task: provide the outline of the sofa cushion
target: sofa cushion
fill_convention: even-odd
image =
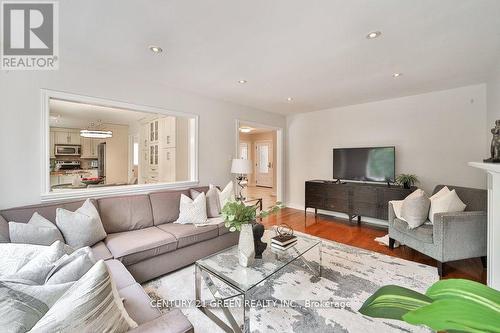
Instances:
[[[114,233],[140,229],[153,226],[153,216],[150,201],[148,195],[136,195],[134,196],[128,196],[104,198],[98,200],[98,205],[102,222],[107,233]]]
[[[152,193],[149,195],[151,203],[154,220],[154,225],[160,225],[165,223],[169,223],[177,220],[179,216],[180,198],[182,194],[189,195],[189,190],[180,190],[178,191],[168,191]]]
[[[427,222],[420,226],[411,230],[406,222],[396,218],[393,222],[393,225],[395,229],[409,236],[426,243],[433,243],[433,225]]]
[[[218,225],[195,226],[191,224],[176,224],[168,223],[157,227],[173,235],[178,241],[177,247],[180,248],[187,246],[206,240],[214,238],[218,236]]]
[[[136,284],[136,282],[134,278],[120,261],[112,259],[114,260],[109,260],[105,261],[109,272],[118,290],[122,289],[131,285]]]
[[[108,260],[113,259],[113,255],[112,254],[106,246],[102,240],[91,247],[94,257],[97,261],[102,259],[103,260]]]
[[[105,240],[105,244],[113,255],[114,258],[120,260],[125,265],[129,265],[154,256],[175,250],[177,247],[177,239],[171,234],[163,231],[154,226],[142,229],[110,234]]]

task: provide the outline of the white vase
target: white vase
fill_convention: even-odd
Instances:
[[[240,233],[238,246],[238,250],[239,264],[244,267],[250,266],[254,261],[255,257],[255,253],[253,233],[253,228],[251,224],[243,224]]]

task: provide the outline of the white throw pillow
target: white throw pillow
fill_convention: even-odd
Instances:
[[[64,242],[64,238],[56,225],[51,222],[36,212],[35,212],[27,223],[9,222],[9,236],[12,243],[19,243],[49,246],[58,240]]]
[[[433,221],[433,218],[435,206],[433,204],[437,199],[445,195],[450,192],[449,188],[446,186],[444,186],[441,190],[437,192],[429,198],[431,202],[430,208],[429,211],[429,218],[428,216],[429,222],[430,220],[432,225]]]
[[[428,217],[429,213],[430,204],[430,200],[426,193],[422,189],[417,189],[405,198],[403,201],[401,209],[401,214],[404,219],[407,223],[409,228],[413,229],[420,226],[425,223]]]
[[[41,319],[36,323],[31,332],[116,332],[114,333],[126,332],[138,326],[136,322],[130,318],[124,307],[115,285],[103,260],[100,260],[62,295]]]
[[[206,198],[205,193],[201,192],[194,200],[181,193],[179,218],[173,223],[182,224],[203,224],[207,221]]]
[[[222,209],[227,202],[234,201],[235,199],[234,189],[234,185],[232,181],[230,181],[221,192],[216,186],[211,184],[209,185],[210,189],[215,188],[217,191],[219,195],[220,208]]]
[[[431,201],[431,208],[430,212],[429,219],[434,224],[434,214],[438,213],[457,212],[461,212],[465,210],[466,206],[460,199],[457,194],[455,190],[451,190],[453,191],[448,192]]]
[[[76,249],[87,246],[91,246],[104,239],[107,235],[102,224],[98,211],[89,199],[87,199],[82,206],[74,212],[59,208],[56,211],[56,224],[62,232],[67,244]]]

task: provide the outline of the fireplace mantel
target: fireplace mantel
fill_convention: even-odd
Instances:
[[[500,290],[500,163],[469,162],[469,165],[473,167],[485,170],[488,176],[488,223],[487,266],[487,285],[495,289]]]

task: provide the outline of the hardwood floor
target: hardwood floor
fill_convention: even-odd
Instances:
[[[252,186],[247,186],[244,191],[244,194],[247,199],[255,199],[262,198],[263,200],[263,208],[266,209],[272,206],[276,203],[276,199],[277,199],[275,195],[273,195],[273,190],[272,188]]]
[[[401,246],[393,250],[374,241],[374,238],[386,235],[388,229],[363,223],[359,224],[352,222],[324,215],[318,215],[316,218],[313,213],[304,214],[304,211],[289,208],[285,208],[277,214],[267,217],[261,222],[267,227],[283,223],[287,224],[295,230],[323,238],[369,250],[432,266],[436,266],[435,260],[412,249],[405,246]],[[444,278],[463,278],[486,283],[486,271],[483,267],[480,258],[470,259],[452,262],[446,264],[446,269]]]

